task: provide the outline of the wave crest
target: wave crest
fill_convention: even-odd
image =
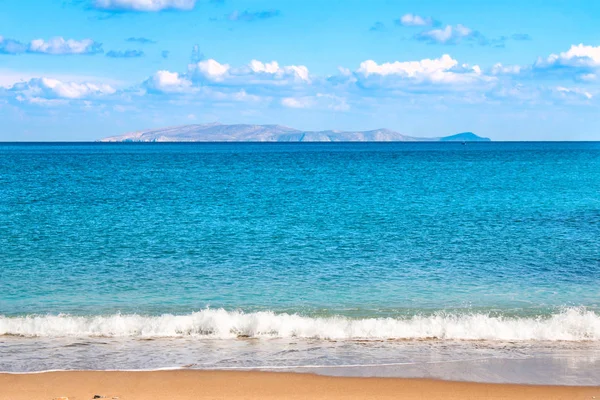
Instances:
[[[551,315],[536,317],[507,317],[476,313],[470,314],[439,314],[428,316],[417,315],[405,318],[376,318],[354,319],[339,316],[317,318],[284,313],[227,311],[223,309],[206,309],[186,315],[165,314],[160,316],[126,315],[117,314],[105,316],[36,315],[21,317],[10,317],[0,316],[0,335],[14,335],[36,337],[114,337],[151,338],[190,337],[224,339],[240,337],[263,338],[306,338],[344,340],[420,339],[459,340],[546,341],[600,341],[600,316],[594,312],[581,308],[569,308]]]

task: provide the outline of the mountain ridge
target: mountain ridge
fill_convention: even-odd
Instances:
[[[396,142],[477,141],[490,141],[489,138],[481,137],[471,132],[463,132],[448,136],[424,138],[405,135],[395,131],[383,128],[363,131],[344,131],[332,130],[312,131],[300,130],[281,125],[273,124],[265,125],[208,123],[206,124],[191,124],[129,132],[121,135],[106,137],[98,141],[105,142]]]

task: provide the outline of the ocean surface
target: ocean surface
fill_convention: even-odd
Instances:
[[[500,382],[600,384],[600,143],[386,143],[308,144],[92,143],[18,144],[0,143],[0,371],[21,372],[69,369],[248,368],[303,371],[347,375],[417,376]]]

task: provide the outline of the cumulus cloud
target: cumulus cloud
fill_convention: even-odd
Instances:
[[[140,50],[130,50],[118,51],[112,50],[106,53],[107,58],[108,57],[115,58],[137,58],[142,57],[144,56],[144,52]]]
[[[258,60],[252,60],[248,65],[235,68],[227,64],[223,64],[213,59],[208,59],[191,64],[188,68],[188,74],[195,80],[226,85],[280,85],[309,83],[311,82],[307,66],[299,65],[280,66],[277,61],[267,62],[262,62]]]
[[[26,82],[20,82],[13,85],[9,90],[15,93],[19,101],[24,101],[32,103],[40,102],[44,99],[61,99],[70,100],[90,98],[106,95],[110,95],[116,93],[116,89],[107,84],[101,84],[86,82],[67,82],[56,79],[48,78],[33,78]]]
[[[434,25],[435,21],[430,17],[424,17],[410,13],[403,15],[400,19],[396,21],[398,25],[409,26],[430,26]]]
[[[36,53],[56,55],[81,54],[95,54],[103,52],[101,44],[96,42],[91,39],[76,40],[72,39],[67,40],[61,37],[56,37],[48,40],[38,39],[32,40],[27,51],[31,53]]]
[[[145,81],[144,86],[150,93],[179,94],[189,95],[193,98],[210,98],[221,101],[249,101],[253,99],[275,99],[282,107],[293,108],[329,109],[336,111],[349,110],[348,99],[354,96],[374,95],[386,92],[391,95],[400,89],[403,93],[416,93],[470,90],[484,90],[498,80],[495,76],[484,74],[479,66],[463,64],[446,54],[438,58],[413,61],[401,61],[378,63],[372,60],[365,60],[355,72],[345,68],[340,68],[340,72],[330,77],[312,76],[305,65],[281,65],[276,61],[251,60],[247,65],[235,66],[209,59],[189,64],[186,72],[159,71]]]
[[[194,63],[190,63],[186,72],[158,71],[143,82],[142,88],[145,93],[178,96],[181,100],[192,101],[247,102],[271,102],[274,97],[279,101],[286,97],[314,97],[317,89],[313,88],[311,78],[307,67],[300,65],[291,65],[281,66],[277,61],[265,62],[257,60],[251,60],[247,65],[235,66],[220,62],[214,59],[207,59]],[[328,99],[332,109],[342,109],[346,107],[345,103],[336,99]],[[324,97],[318,104],[326,102]]]
[[[249,94],[243,89],[236,89],[226,88],[218,86],[212,87],[206,84],[195,84],[191,77],[186,74],[182,74],[165,70],[160,70],[144,82],[144,86],[150,93],[161,94],[192,95],[198,98],[210,99],[217,101],[257,101],[260,97]]]
[[[600,67],[600,46],[595,47],[587,45],[580,44],[578,45],[572,45],[568,51],[557,54],[552,54],[545,59],[539,59],[535,66],[542,67],[560,66],[567,67]]]
[[[275,74],[279,72],[280,70],[278,63],[275,61],[270,62],[272,63],[264,63],[257,60],[252,60],[249,65],[251,69],[253,72],[262,73]]]
[[[210,81],[219,82],[223,81],[227,77],[230,67],[228,64],[222,64],[217,61],[213,59],[208,59],[197,63],[190,66],[190,72],[197,76],[203,77]]]
[[[40,39],[33,40],[28,44],[24,44],[16,40],[5,38],[0,35],[0,53],[7,54],[35,53],[39,54],[60,55],[94,54],[103,53],[102,44],[96,42],[91,39],[76,40],[72,39],[65,39],[62,37],[55,37],[48,40]]]
[[[224,60],[204,59],[197,46],[189,64],[178,71],[160,69],[143,81],[125,90],[115,90],[119,83],[101,80],[111,85],[96,83],[97,77],[52,76],[56,79],[32,77],[41,75],[23,76],[4,85],[2,92],[8,102],[45,105],[74,104],[83,105],[85,100],[95,104],[111,103],[111,109],[133,97],[150,105],[162,101],[166,103],[198,106],[219,103],[235,109],[233,103],[244,102],[263,107],[277,106],[291,109],[328,110],[343,112],[353,108],[375,106],[383,101],[407,101],[425,104],[432,101],[461,102],[507,101],[535,103],[578,104],[587,106],[597,101],[597,92],[594,84],[588,82],[596,80],[600,70],[600,47],[580,44],[526,65],[510,65],[497,63],[482,70],[478,65],[465,64],[447,54],[419,60],[403,59],[384,62],[367,59],[353,69],[342,67],[331,76],[312,75],[306,65],[282,63],[277,61],[252,59],[246,64],[227,64]],[[42,40],[33,47],[10,39],[0,38],[0,51],[36,52],[40,54],[89,54],[94,42],[90,40]],[[440,28],[435,39],[440,42],[450,42],[457,36],[464,39],[471,36],[473,31],[461,25],[451,26],[450,32]],[[112,50],[105,54],[109,57],[136,57],[141,50]],[[576,78],[574,83],[544,79],[558,70],[565,72],[560,77]],[[161,56],[158,48],[155,57]]]
[[[252,12],[247,10],[242,12],[236,10],[226,16],[230,21],[243,21],[250,22],[260,20],[269,19],[280,15],[280,10],[270,10],[258,11]]]
[[[294,65],[280,67],[276,61],[272,61],[271,63],[263,63],[257,60],[252,60],[249,65],[251,72],[258,74],[266,74],[278,79],[290,78],[297,81],[310,82],[308,67],[301,65],[298,66]]]
[[[526,65],[505,65],[501,63],[494,64],[489,70],[490,74],[496,76],[512,76],[512,78],[525,78],[529,80],[550,78],[555,79],[566,79],[584,83],[592,82],[596,80],[600,71],[600,46],[592,46],[581,44],[573,45],[566,51],[559,53],[553,53],[546,57],[540,57],[534,63]],[[548,90],[544,93],[558,93],[556,89]]]
[[[249,94],[244,88],[232,88],[202,84],[197,85],[188,75],[162,70],[157,72],[147,80],[145,81],[143,85],[148,92],[156,94],[179,95],[186,95],[190,99],[199,99],[223,102],[256,102],[262,99],[260,96]]]
[[[180,76],[180,74],[176,72],[172,72],[165,70],[161,70],[157,72],[145,82],[145,86],[152,91],[164,93],[181,93],[190,92],[192,87],[192,82],[185,77]]]
[[[445,84],[462,83],[470,82],[486,78],[483,74],[479,66],[459,65],[458,61],[454,59],[447,54],[435,59],[425,59],[418,61],[409,61],[377,64],[374,60],[368,60],[361,63],[357,73],[366,78],[371,76],[388,77],[395,77],[417,82],[441,83]]]
[[[125,11],[154,12],[165,10],[191,10],[195,7],[196,0],[95,0],[93,4],[98,9],[104,10]]]
[[[540,56],[535,63],[526,69],[532,77],[551,77],[554,79],[568,79],[580,82],[588,82],[595,81],[600,71],[600,46],[594,46],[580,44],[573,45],[566,51],[559,53],[554,53],[544,58]]]

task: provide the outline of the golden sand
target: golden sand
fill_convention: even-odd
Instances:
[[[427,399],[516,399],[539,400],[566,399],[600,399],[600,387],[539,386],[453,382],[419,379],[330,377],[305,374],[261,372],[203,371],[181,370],[175,371],[133,372],[88,371],[54,372],[35,374],[0,374],[0,400],[51,400],[55,399],[86,400],[97,398],[128,400],[241,399]]]

